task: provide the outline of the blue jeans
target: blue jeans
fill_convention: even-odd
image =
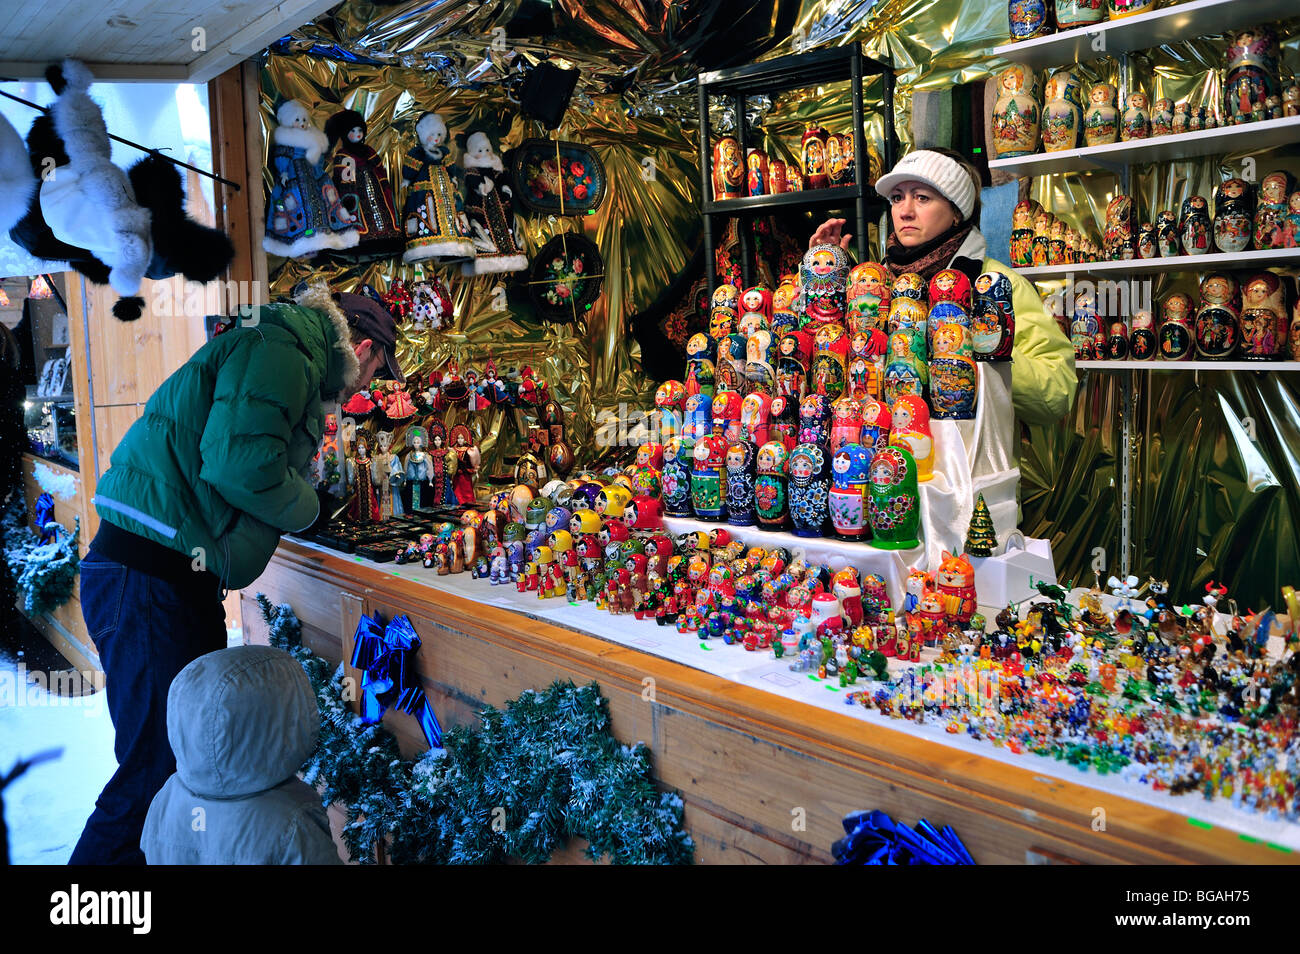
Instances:
[[[197,657],[226,647],[225,613],[217,592],[204,600],[170,583],[102,557],[92,548],[80,565],[82,607],[88,635],[97,648],[105,672],[107,705],[115,732],[114,748],[119,767],[97,799],[96,805],[71,856],[70,865],[145,864],[140,842],[145,818],[152,799],[175,769],[175,758],[167,737],[166,709],[169,686],[182,669]]]

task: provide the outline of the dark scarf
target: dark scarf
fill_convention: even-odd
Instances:
[[[951,266],[965,273],[973,282],[983,270],[983,263],[964,257],[954,260],[955,255],[974,227],[974,222],[967,221],[957,224],[929,241],[913,248],[904,247],[891,230],[888,238],[885,263],[892,277],[896,278],[904,273],[918,273],[928,283],[937,272]]]

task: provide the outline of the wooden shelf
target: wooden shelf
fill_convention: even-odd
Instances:
[[[1233,371],[1240,370],[1249,371],[1300,372],[1300,361],[1214,361],[1208,360],[1164,361],[1156,359],[1146,361],[1112,360],[1076,361],[1076,368],[1086,370],[1108,371],[1117,370],[1160,371]]]
[[[1179,160],[1238,151],[1258,152],[1278,146],[1300,141],[1300,115],[1197,131],[1048,153],[1036,153],[1020,157],[991,160],[988,167],[1021,176],[1041,175],[1102,168],[1117,172],[1127,165]]]
[[[1207,34],[1221,33],[1227,24],[1245,26],[1293,15],[1296,8],[1291,0],[1194,0],[1121,20],[1101,22],[1022,42],[1004,44],[993,48],[993,54],[1035,69],[1060,67],[1154,47]]]
[[[1217,269],[1234,270],[1257,269],[1300,264],[1300,248],[1287,249],[1257,250],[1234,253],[1219,253],[1062,265],[1015,268],[1016,273],[1031,280],[1065,279],[1072,275],[1118,275],[1125,276],[1168,271],[1190,272]]]
[[[727,214],[756,213],[772,210],[787,210],[808,207],[847,205],[855,202],[863,193],[861,186],[856,184],[822,189],[802,190],[771,195],[746,197],[704,202],[703,214]],[[874,192],[874,187],[867,187],[866,202],[868,208],[883,208],[886,202]]]

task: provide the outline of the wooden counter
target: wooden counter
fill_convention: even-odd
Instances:
[[[253,598],[258,592],[291,605],[303,624],[304,643],[333,662],[350,655],[355,624],[362,613],[407,614],[423,641],[417,668],[424,689],[443,725],[475,724],[482,704],[501,705],[527,689],[542,688],[557,679],[598,683],[609,702],[614,735],[625,744],[641,739],[650,747],[658,781],[683,795],[686,826],[696,842],[696,861],[714,863],[830,863],[830,844],[842,834],[841,818],[852,810],[879,809],[910,823],[921,817],[954,827],[978,863],[1294,863],[1300,859],[1220,827],[1208,829],[1189,824],[1187,816],[1037,773],[1028,755],[1023,768],[980,757],[741,684],[616,644],[393,576],[375,566],[284,541],[262,578],[243,591],[245,631],[250,642],[266,642],[265,626]],[[412,717],[389,711],[384,721],[397,734],[405,755],[424,749],[424,740]],[[1104,810],[1105,831],[1092,829]]]

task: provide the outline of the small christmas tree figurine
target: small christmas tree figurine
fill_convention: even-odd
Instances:
[[[998,545],[992,520],[987,506],[981,493],[977,495],[975,507],[969,524],[964,547],[965,553],[973,556],[990,557]]]

